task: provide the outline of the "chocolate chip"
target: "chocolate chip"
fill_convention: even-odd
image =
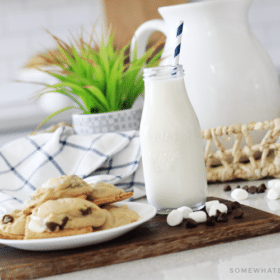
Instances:
[[[231,186],[230,185],[226,185],[224,188],[225,193],[226,192],[231,191]]]
[[[215,226],[215,218],[213,217],[208,217],[206,222],[206,226]]]
[[[234,202],[233,201],[231,205],[232,209],[233,210],[239,208],[241,208],[241,204],[239,202],[235,201]]]
[[[81,212],[83,216],[86,216],[92,213],[92,209],[93,208],[89,207],[85,209],[80,209],[80,213]]]
[[[240,185],[239,185],[235,188],[240,188]]]
[[[201,209],[199,210],[205,212],[207,217],[209,216],[207,210],[206,211],[206,206],[205,206]]]
[[[206,210],[206,206],[205,206],[201,209],[199,210],[201,211],[208,212]]]
[[[2,219],[2,223],[4,224],[13,223],[14,219],[12,216],[8,215],[4,215]]]
[[[198,226],[198,223],[194,220],[190,218],[188,218],[187,220],[186,218],[186,223],[185,224],[186,228],[194,228]]]
[[[63,230],[65,226],[69,219],[70,218],[66,217],[62,220],[62,224],[60,226],[60,230]]]
[[[103,228],[103,226],[95,227],[92,226],[92,229],[95,233],[97,231],[101,231]]]
[[[90,195],[87,195],[86,200],[93,202],[93,201],[97,198],[92,195],[92,194],[88,194]]]
[[[229,203],[225,202],[224,204],[226,205],[228,209],[227,213],[229,214],[232,213],[232,207],[231,203]]]
[[[49,230],[53,232],[54,231],[58,228],[56,227],[59,227],[59,230],[63,230],[66,224],[69,219],[70,218],[66,217],[62,220],[62,224],[61,225],[57,223],[53,222],[47,222],[46,225]]]
[[[233,218],[238,218],[238,219],[243,217],[244,212],[243,212],[241,208],[238,208],[234,210],[233,213]]]
[[[54,222],[47,222],[46,225],[49,230],[53,232],[54,230],[55,232],[56,228],[60,226],[60,225]]]
[[[255,186],[250,186],[248,189],[248,193],[253,194],[255,194],[257,191],[257,187]]]
[[[216,215],[214,217],[217,221],[218,218],[221,214],[220,210],[217,209],[216,211]]]
[[[246,190],[247,192],[249,188],[248,185],[244,185],[246,186],[242,187],[242,189]]]
[[[257,193],[264,193],[266,189],[266,188],[265,184],[261,184],[257,189]]]
[[[227,222],[228,221],[228,217],[227,217],[226,213],[221,213],[217,219],[216,221],[219,222]]]

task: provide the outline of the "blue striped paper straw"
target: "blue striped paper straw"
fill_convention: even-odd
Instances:
[[[172,65],[174,66],[179,64],[179,57],[181,45],[181,41],[183,28],[183,23],[184,25],[183,21],[178,21],[177,29],[176,42],[174,54],[173,63]]]

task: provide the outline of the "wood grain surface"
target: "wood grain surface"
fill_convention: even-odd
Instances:
[[[81,248],[58,251],[47,251],[43,252],[33,251],[26,251],[5,246],[0,244],[0,279],[32,279],[98,267],[140,259],[152,257],[187,250],[238,240],[269,234],[280,232],[280,217],[257,209],[242,205],[244,216],[242,219],[233,219],[229,214],[229,221],[224,223],[218,223],[213,227],[207,227],[204,223],[193,229],[186,229],[184,223],[176,227],[169,227],[166,222],[166,216],[158,215],[134,230],[114,240],[101,244],[89,246]],[[212,197],[208,200],[218,199]]]

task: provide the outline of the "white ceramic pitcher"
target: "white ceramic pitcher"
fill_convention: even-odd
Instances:
[[[278,76],[274,67],[266,52],[252,32],[247,21],[248,10],[252,0],[213,0],[162,7],[158,9],[164,20],[151,20],[143,24],[138,28],[132,41],[131,49],[138,48],[138,57],[144,53],[148,38],[153,31],[160,31],[166,35],[166,41],[163,56],[163,65],[171,64],[174,50],[178,20],[184,21],[184,25],[181,46],[181,52],[179,62],[185,70],[185,82],[188,94],[199,120],[202,130],[226,125],[243,124],[253,121],[260,121],[269,120],[280,116],[280,96]]]

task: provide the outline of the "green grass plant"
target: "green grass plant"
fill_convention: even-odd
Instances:
[[[39,69],[56,78],[58,82],[54,84],[45,84],[44,89],[40,92],[39,97],[50,92],[54,92],[62,94],[70,98],[76,104],[73,106],[68,106],[55,112],[42,122],[40,126],[56,115],[64,111],[75,108],[80,110],[83,114],[101,113],[122,110],[131,108],[134,102],[144,92],[144,83],[142,75],[142,67],[153,67],[158,65],[160,61],[161,51],[157,52],[158,45],[149,48],[142,57],[137,58],[137,47],[131,55],[129,51],[130,43],[126,44],[123,48],[117,50],[114,46],[114,35],[111,31],[107,37],[98,38],[94,30],[90,35],[88,42],[84,38],[83,33],[76,38],[72,35],[69,44],[63,41],[50,33],[56,42],[58,52],[48,52],[42,56],[48,64],[55,66],[55,70]]]

